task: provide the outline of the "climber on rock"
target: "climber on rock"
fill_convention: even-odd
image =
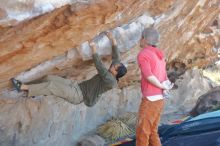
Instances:
[[[105,92],[115,87],[116,87],[118,80],[127,73],[127,69],[120,61],[120,56],[119,51],[116,45],[117,44],[111,32],[106,33],[112,44],[112,63],[108,69],[105,67],[96,51],[96,46],[94,42],[90,42],[90,47],[92,50],[92,55],[94,63],[98,73],[90,79],[77,84],[77,81],[72,80],[53,75],[49,75],[43,78],[43,82],[38,84],[24,84],[20,81],[13,78],[10,80],[18,92],[23,91],[27,91],[29,97],[43,95],[54,95],[64,99],[73,104],[78,104],[84,102],[88,106],[93,106],[100,99],[100,95]]]

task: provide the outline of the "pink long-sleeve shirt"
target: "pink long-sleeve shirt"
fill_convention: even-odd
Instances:
[[[154,75],[160,82],[167,80],[166,65],[163,52],[157,48],[150,46],[149,47],[142,49],[139,53],[137,58],[139,67],[141,71],[141,89],[143,97],[158,95],[162,95],[163,90],[159,88],[150,83],[147,79],[147,77]]]

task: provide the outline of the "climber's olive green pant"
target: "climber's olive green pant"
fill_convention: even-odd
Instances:
[[[64,99],[73,104],[78,104],[82,102],[83,100],[83,96],[81,90],[76,81],[68,80],[70,79],[65,79],[61,77],[52,75],[49,75],[44,78],[42,83],[28,85],[28,94],[29,98],[30,96],[49,95],[54,95]]]

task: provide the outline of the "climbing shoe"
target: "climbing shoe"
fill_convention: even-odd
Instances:
[[[15,89],[19,92],[21,91],[21,87],[22,83],[18,80],[14,79],[16,78],[12,78],[10,79],[12,84]]]

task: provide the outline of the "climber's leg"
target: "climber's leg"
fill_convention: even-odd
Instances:
[[[54,95],[62,98],[66,100],[71,103],[76,104],[78,104],[82,102],[83,100],[82,92],[81,91],[77,83],[78,82],[71,81],[71,84],[68,85],[68,84],[62,82],[54,81],[47,81],[49,82],[45,82],[38,84],[27,85],[28,87],[28,96],[32,96],[47,95]]]
[[[72,82],[70,79],[66,79],[56,75],[49,75],[45,76],[42,80],[43,82],[52,81],[58,82],[69,85],[73,83]]]

